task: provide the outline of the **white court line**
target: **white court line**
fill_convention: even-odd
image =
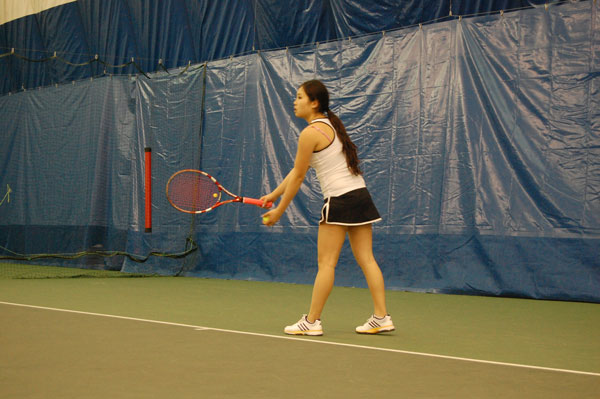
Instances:
[[[575,370],[552,368],[512,363],[500,362],[451,356],[418,352],[351,344],[320,340],[306,339],[298,337],[274,335],[216,328],[185,324],[138,318],[114,315],[73,310],[47,307],[6,302],[0,301],[0,304],[45,310],[104,317],[126,320],[181,327],[192,328],[199,331],[214,331],[255,336],[280,339],[292,340],[298,342],[314,343],[381,351],[428,357],[445,359],[477,363],[539,370],[600,377],[600,373],[588,372]]]

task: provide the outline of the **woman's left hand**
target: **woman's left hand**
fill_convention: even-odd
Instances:
[[[283,212],[279,210],[277,206],[276,208],[272,209],[268,212],[262,215],[262,223],[267,226],[272,226],[276,223],[278,222],[281,217]]]

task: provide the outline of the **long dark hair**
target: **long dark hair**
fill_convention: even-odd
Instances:
[[[312,101],[317,100],[319,104],[318,112],[326,114],[331,123],[334,127],[337,133],[337,135],[342,144],[342,150],[346,159],[348,167],[354,175],[361,175],[362,172],[359,166],[359,159],[357,153],[357,147],[351,140],[342,122],[329,108],[329,94],[327,89],[321,81],[317,80],[310,80],[301,85],[308,97]]]

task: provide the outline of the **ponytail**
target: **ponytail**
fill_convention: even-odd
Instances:
[[[327,109],[327,116],[329,120],[334,127],[337,133],[337,135],[342,144],[342,150],[345,156],[348,167],[354,175],[363,175],[359,165],[359,160],[357,152],[357,147],[351,140],[343,124],[337,115],[334,114],[331,110]]]
[[[362,172],[359,166],[359,159],[357,153],[357,147],[351,140],[342,122],[329,108],[329,94],[326,87],[318,80],[310,80],[301,85],[311,101],[317,100],[319,103],[319,112],[326,114],[329,120],[335,129],[342,144],[342,150],[345,156],[348,167],[354,175],[362,175]]]

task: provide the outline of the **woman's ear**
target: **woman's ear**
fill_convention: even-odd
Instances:
[[[316,99],[311,102],[311,108],[316,112],[320,111],[319,110],[320,105],[318,101]]]

